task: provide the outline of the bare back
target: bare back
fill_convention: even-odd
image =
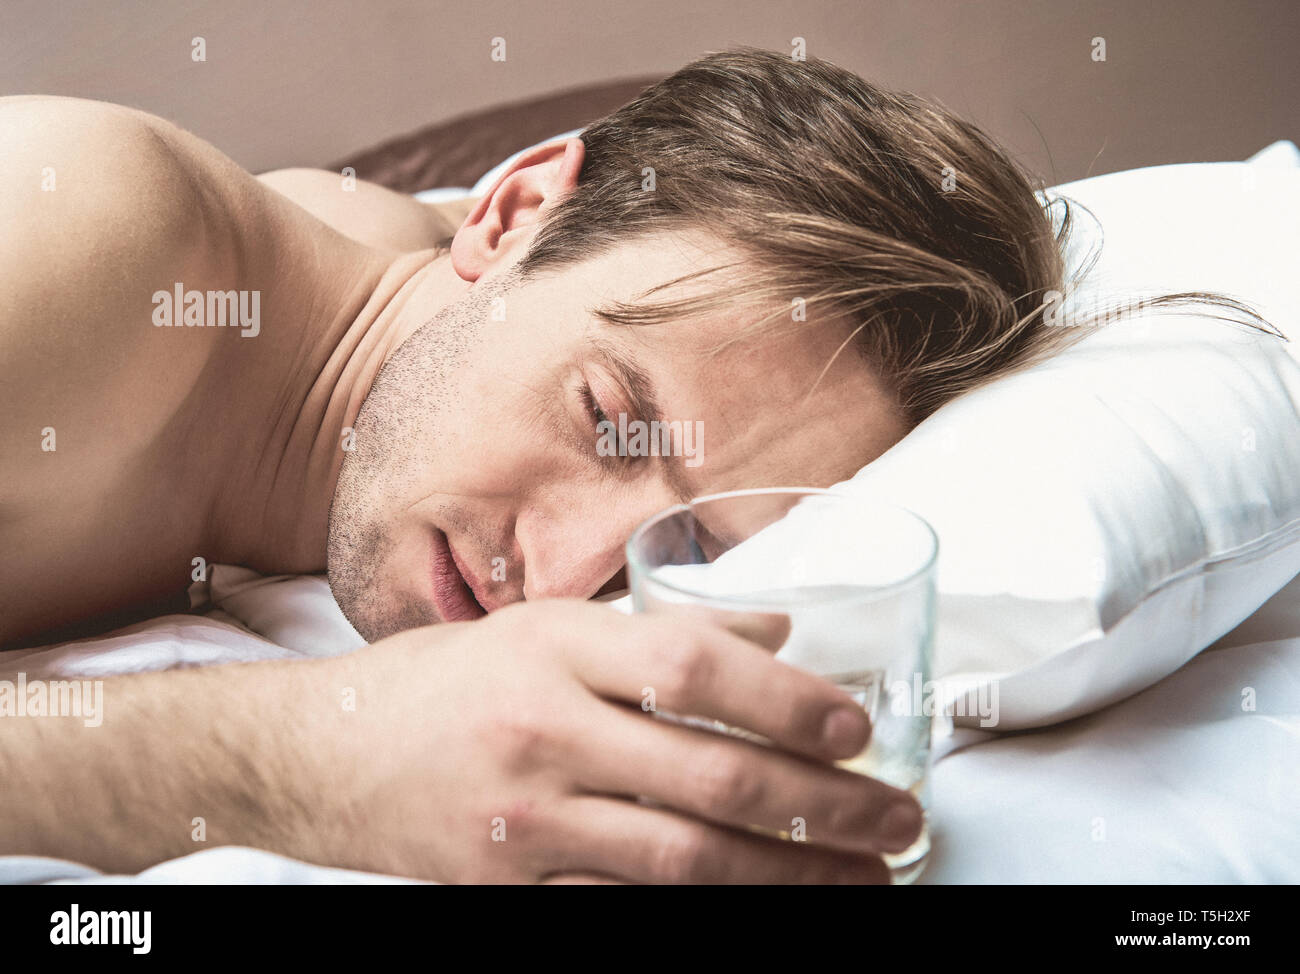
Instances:
[[[295,421],[286,391],[301,371],[320,367],[311,353],[340,335],[370,298],[391,257],[338,234],[198,139],[149,115],[101,103],[58,98],[0,98],[0,144],[6,184],[0,187],[0,383],[0,645],[129,605],[159,605],[183,596],[194,558],[222,556],[217,496],[269,476],[267,447],[281,425]]]

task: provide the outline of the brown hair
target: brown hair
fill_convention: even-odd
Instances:
[[[587,151],[577,186],[544,220],[517,269],[523,278],[596,256],[617,243],[657,231],[704,230],[745,254],[745,260],[688,274],[647,292],[727,270],[727,285],[685,300],[621,304],[596,312],[608,322],[630,324],[666,321],[751,302],[780,304],[763,322],[789,319],[792,302],[802,298],[810,321],[823,314],[851,325],[853,343],[890,385],[911,427],[961,393],[1054,352],[1086,329],[1053,325],[1042,312],[1071,292],[1081,274],[1066,282],[1064,254],[1078,204],[1058,197],[1063,213],[1055,226],[1026,172],[977,127],[921,96],[884,90],[824,60],[796,61],[783,54],[745,47],[708,55],[684,67],[581,133]],[[1277,335],[1252,309],[1232,298],[1201,292],[1181,292],[1129,303],[1126,310],[1198,301],[1232,312],[1231,319]],[[642,188],[646,166],[654,169],[654,191]]]

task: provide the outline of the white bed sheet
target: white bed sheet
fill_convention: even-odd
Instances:
[[[1158,685],[1108,708],[1043,730],[1011,734],[962,729],[937,741],[932,780],[933,850],[924,883],[1300,883],[1300,581],[1299,576],[1242,625]],[[101,639],[15,654],[0,661],[0,679],[15,673],[88,677],[176,666],[345,652],[359,644],[319,577],[263,578],[245,570],[216,566],[211,585],[196,587],[195,600],[209,615],[165,617]],[[157,865],[134,876],[107,876],[87,866],[39,857],[0,857],[0,883],[291,883],[402,882],[398,878],[320,867],[251,848],[225,847],[205,850]],[[239,619],[275,636],[275,642],[242,627]],[[1255,710],[1243,708],[1243,693],[1253,690]]]

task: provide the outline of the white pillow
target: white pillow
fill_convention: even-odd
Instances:
[[[1146,312],[1098,328],[1079,344],[1037,367],[1002,379],[948,404],[839,489],[884,497],[926,516],[941,538],[936,676],[976,686],[997,679],[1002,729],[1038,726],[1097,709],[1155,683],[1234,627],[1300,571],[1300,368],[1296,346],[1200,315]],[[1097,177],[1049,190],[1087,205],[1105,230],[1100,261],[1067,308],[1168,291],[1215,290],[1249,301],[1292,340],[1300,337],[1300,153],[1284,142],[1248,162],[1161,166]],[[1096,226],[1083,227],[1069,258],[1076,265],[1098,243]]]

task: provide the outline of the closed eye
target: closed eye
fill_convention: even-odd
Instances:
[[[600,424],[611,422],[595,397],[590,385],[584,382],[580,389],[580,393],[584,407],[598,428],[598,433]]]
[[[595,450],[600,459],[628,465],[629,469],[643,458],[629,448],[629,444],[622,437],[626,429],[620,431],[619,424],[611,418],[596,396],[590,384],[584,381],[578,390],[585,412],[593,424],[596,437]],[[625,421],[630,424],[632,420],[628,416]],[[624,415],[620,413],[620,421],[624,420]]]

